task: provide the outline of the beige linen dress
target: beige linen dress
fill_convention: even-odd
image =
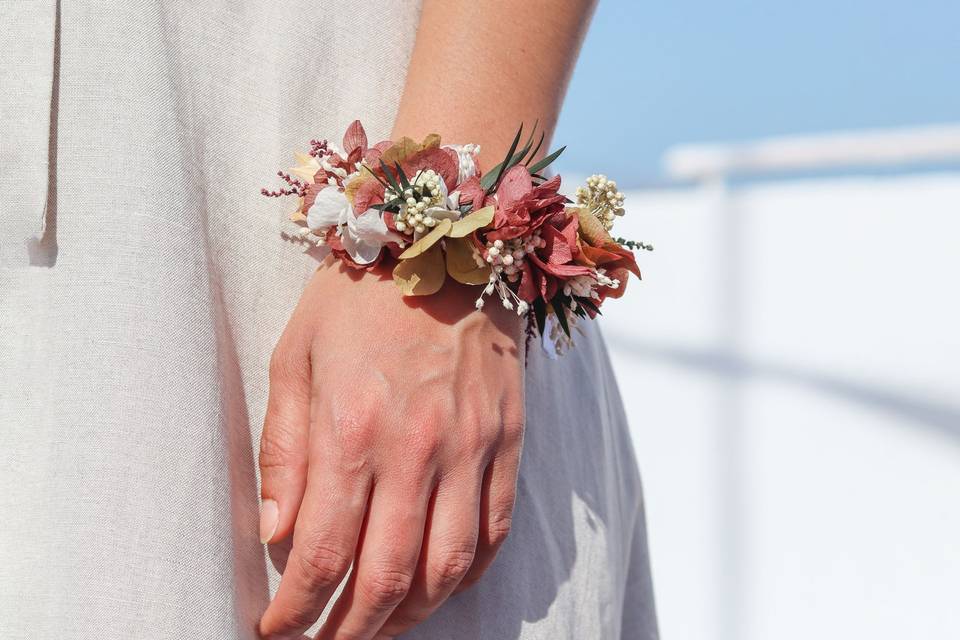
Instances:
[[[338,136],[352,119],[362,118],[373,140],[389,134],[418,22],[418,3],[380,0],[346,1],[0,0],[0,515],[0,638],[7,640],[249,638],[279,579],[275,560],[257,540],[258,483],[255,453],[265,406],[269,355],[316,263],[298,245],[280,240],[280,222],[290,203],[261,197],[258,192],[310,137]],[[449,600],[430,621],[404,636],[413,639],[654,638],[656,634],[639,479],[621,403],[600,335],[592,323],[571,354],[554,361],[535,347],[528,368],[528,424],[513,532],[486,577],[474,588]]]

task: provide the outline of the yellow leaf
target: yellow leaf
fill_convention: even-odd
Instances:
[[[404,296],[413,296],[430,295],[437,292],[442,286],[446,275],[442,251],[438,245],[429,250],[413,258],[399,261],[393,272],[393,280]]]
[[[319,161],[314,157],[296,151],[295,156],[299,165],[291,170],[292,173],[309,184],[314,182],[314,176],[321,167]]]
[[[413,258],[420,255],[430,248],[451,229],[452,224],[449,219],[441,219],[438,223],[429,233],[415,242],[399,256],[399,260],[405,260]]]
[[[456,238],[460,238],[465,236],[480,228],[484,227],[492,222],[494,215],[495,206],[488,206],[465,216],[453,224],[449,234],[450,237]]]
[[[381,159],[386,165],[393,169],[396,163],[402,162],[405,159],[421,150],[421,145],[417,143],[409,137],[403,137],[382,154]]]
[[[590,212],[588,208],[584,207],[576,209],[579,220],[579,233],[590,245],[597,246],[602,246],[608,242],[612,242],[612,239],[598,218]]]
[[[439,134],[431,133],[426,136],[422,144],[422,149],[428,149],[434,147],[439,147],[441,140]]]
[[[445,242],[446,264],[447,271],[452,278],[463,284],[474,285],[486,284],[489,280],[491,270],[490,265],[478,266],[473,256],[472,244],[468,240],[460,239],[450,239]]]

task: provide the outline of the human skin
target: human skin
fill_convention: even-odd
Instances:
[[[313,276],[276,347],[270,365],[270,392],[260,451],[262,481],[261,538],[272,544],[293,536],[292,548],[277,593],[260,621],[259,632],[266,638],[299,637],[320,615],[344,577],[350,575],[317,638],[326,639],[392,638],[424,620],[453,593],[476,582],[490,565],[510,530],[524,429],[524,335],[519,316],[493,303],[476,312],[477,289],[448,281],[435,296],[413,299],[400,297],[386,267],[366,272],[353,271],[328,260]],[[593,0],[424,0],[420,25],[392,138],[439,133],[446,142],[476,142],[482,146],[481,164],[488,168],[503,158],[520,122],[539,122],[549,139],[592,8]]]

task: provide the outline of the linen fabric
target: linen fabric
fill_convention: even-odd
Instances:
[[[419,18],[418,3],[379,0],[270,3],[214,0],[204,2],[0,0],[0,460],[0,639],[256,638],[255,625],[278,583],[285,548],[267,550],[258,541],[257,447],[266,402],[268,357],[317,262],[300,245],[280,239],[278,230],[293,201],[261,198],[259,191],[309,138],[340,134],[353,119],[362,118],[372,141],[386,138],[395,114]],[[574,350],[556,361],[533,347],[527,373],[527,427],[513,531],[487,575],[477,586],[452,598],[428,621],[403,637],[415,639],[654,638],[656,633],[639,478],[614,377],[596,325],[587,322]]]

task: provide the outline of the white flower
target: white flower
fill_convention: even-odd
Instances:
[[[480,151],[480,146],[472,143],[464,145],[445,145],[442,147],[457,152],[459,163],[459,168],[458,185],[471,177],[477,175],[478,169],[476,162],[476,158]]]
[[[319,235],[326,232],[332,227],[336,227],[343,247],[357,264],[369,264],[375,260],[384,244],[388,242],[400,242],[401,238],[389,230],[382,218],[381,212],[374,208],[356,216],[344,193],[333,187],[328,187],[319,192],[314,203],[307,212],[307,224],[311,231]]]

